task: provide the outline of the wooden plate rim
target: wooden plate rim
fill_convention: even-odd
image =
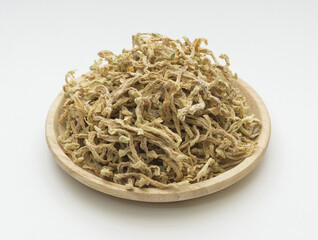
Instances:
[[[101,192],[121,198],[146,202],[170,202],[179,201],[196,198],[216,192],[229,186],[246,176],[259,162],[266,150],[269,142],[271,129],[270,118],[265,105],[259,95],[246,83],[240,79],[236,82],[243,95],[245,95],[249,104],[255,105],[259,110],[258,116],[262,122],[262,130],[260,135],[257,140],[258,146],[253,155],[247,158],[240,164],[228,171],[214,178],[198,183],[192,184],[188,186],[181,186],[163,190],[154,188],[148,188],[142,189],[136,188],[132,191],[127,191],[125,186],[114,183],[100,178],[84,170],[72,162],[72,161],[64,152],[57,140],[57,120],[59,112],[57,110],[61,106],[64,95],[63,91],[57,96],[51,106],[47,116],[45,133],[48,146],[58,164],[69,174],[74,178],[85,185]]]

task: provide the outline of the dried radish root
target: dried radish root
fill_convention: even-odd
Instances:
[[[104,179],[126,186],[127,190],[131,190],[135,187],[153,187],[162,189],[204,181],[220,174],[235,166],[252,154],[257,144],[255,138],[260,134],[261,122],[252,115],[247,115],[248,106],[245,99],[234,86],[237,76],[229,70],[229,58],[224,54],[219,57],[225,61],[224,65],[220,64],[212,51],[200,46],[203,41],[207,46],[207,39],[199,38],[192,42],[184,36],[184,41],[174,40],[159,34],[138,33],[132,38],[133,46],[131,50],[122,49],[122,54],[117,55],[109,51],[98,52],[99,59],[90,68],[91,72],[82,75],[80,80],[75,79],[73,70],[66,75],[66,83],[63,88],[65,93],[66,100],[62,108],[63,112],[60,117],[60,122],[65,127],[65,131],[58,139],[66,154],[70,156],[74,163]]]

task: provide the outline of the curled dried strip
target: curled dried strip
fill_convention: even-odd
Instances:
[[[234,86],[238,76],[229,70],[230,63],[228,56],[223,54],[219,57],[225,61],[225,65],[220,64],[211,50],[201,47],[202,42],[207,45],[207,39],[197,38],[192,42],[184,36],[184,43],[159,34],[139,33],[133,36],[133,48],[117,55],[105,50],[98,53],[100,59],[96,60],[90,68],[91,72],[83,75],[77,80],[74,76],[74,71],[70,71],[65,77],[66,83],[63,88],[66,98],[59,121],[66,127],[64,133],[59,136],[58,140],[65,152],[73,159],[74,163],[104,179],[125,185],[127,190],[132,190],[136,187],[154,187],[162,189],[203,181],[216,176],[235,166],[252,154],[257,144],[255,139],[261,132],[261,122],[253,115],[247,115],[248,107],[245,99]]]

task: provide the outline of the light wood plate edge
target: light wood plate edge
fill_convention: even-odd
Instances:
[[[127,191],[124,186],[102,179],[84,170],[80,167],[74,164],[68,156],[64,152],[57,140],[57,126],[60,106],[62,105],[64,97],[63,91],[56,97],[49,110],[47,117],[45,129],[47,144],[56,161],[67,173],[80,182],[91,188],[104,193],[121,198],[145,202],[172,202],[186,200],[201,197],[221,190],[235,183],[247,175],[259,162],[263,156],[267,148],[269,142],[271,130],[270,118],[265,105],[259,95],[246,83],[240,79],[237,82],[237,86],[245,97],[252,110],[262,122],[262,128],[261,133],[257,140],[258,146],[253,155],[247,158],[240,164],[228,171],[214,178],[198,183],[192,184],[188,186],[182,186],[164,190],[153,188],[148,188],[142,189],[136,188],[132,191]]]

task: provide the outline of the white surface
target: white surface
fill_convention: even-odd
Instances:
[[[316,226],[318,214],[317,202],[318,164],[317,149],[318,95],[317,62],[318,54],[317,13],[318,1],[267,1],[262,3],[254,1],[162,1],[6,1],[0,0],[0,94],[1,110],[0,127],[1,131],[0,214],[0,239],[198,239],[314,239],[318,239]],[[79,74],[85,72],[96,57],[97,50],[106,49],[119,53],[122,48],[131,48],[131,35],[138,32],[159,32],[175,38],[203,36],[209,40],[209,47],[218,54],[227,53],[230,57],[232,70],[236,72],[260,94],[269,110],[272,122],[272,137],[267,153],[259,166],[243,180],[223,191],[200,199],[171,204],[146,204],[122,200],[99,193],[86,187],[74,180],[60,169],[52,158],[45,141],[44,128],[46,114],[51,103],[64,84],[64,74],[71,69],[78,69]]]

